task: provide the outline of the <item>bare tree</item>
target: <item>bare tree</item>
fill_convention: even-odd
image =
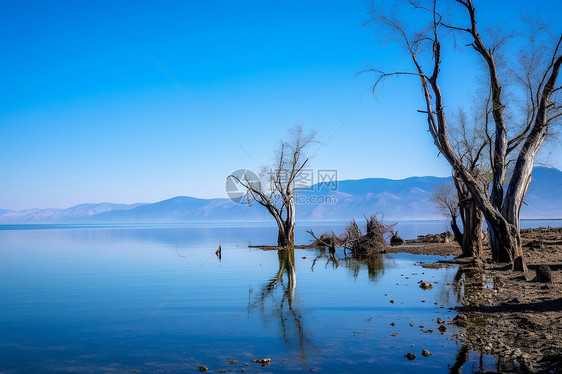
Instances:
[[[456,0],[457,5],[466,13],[466,25],[448,25],[436,8],[436,0],[428,7],[412,0],[410,4],[429,15],[431,22],[427,28],[411,37],[396,19],[374,14],[377,19],[397,32],[403,41],[415,67],[415,71],[386,73],[382,72],[376,84],[385,77],[405,74],[419,77],[426,106],[425,110],[429,131],[439,151],[451,165],[457,178],[463,183],[472,200],[485,216],[489,228],[493,259],[500,262],[513,262],[515,270],[525,270],[519,229],[520,225],[519,219],[520,209],[531,179],[533,164],[552,123],[561,116],[559,95],[562,87],[556,85],[562,62],[561,46],[562,35],[556,39],[548,54],[543,49],[541,54],[532,53],[535,69],[522,69],[533,73],[522,75],[528,89],[527,101],[532,101],[526,124],[520,131],[518,126],[508,126],[509,117],[505,117],[506,102],[498,72],[496,58],[505,38],[490,45],[486,44],[479,33],[473,0]],[[491,159],[492,178],[490,194],[472,174],[451,146],[445,115],[443,94],[439,82],[439,76],[442,56],[441,51],[441,38],[444,30],[459,32],[468,38],[469,44],[484,62],[490,89],[491,111],[494,127],[492,138],[493,145]],[[507,155],[513,151],[517,152],[512,174],[504,192],[508,168]],[[423,66],[424,46],[429,46],[431,67],[428,75]]]
[[[487,195],[492,173],[490,161],[492,152],[491,138],[489,134],[490,110],[490,95],[484,98],[480,98],[474,103],[472,123],[471,125],[464,110],[460,108],[454,119],[451,134],[452,146],[458,158],[480,187]],[[462,255],[466,257],[480,257],[482,253],[482,237],[483,213],[473,198],[470,191],[457,172],[453,172],[453,179],[457,194],[458,207],[463,226],[462,245]]]
[[[455,185],[451,183],[441,183],[436,189],[429,199],[443,215],[450,217],[450,225],[454,235],[455,240],[462,248],[463,244],[463,234],[460,230],[457,223],[457,219],[459,215],[458,198]]]
[[[453,184],[443,184],[438,187],[431,199],[442,212],[451,217],[451,226],[455,239],[461,247],[463,257],[480,257],[482,253],[482,237],[483,213],[472,198],[469,189],[453,170]],[[489,114],[489,99],[487,97],[482,108],[479,101],[475,104],[473,120],[471,124],[464,110],[460,108],[455,114],[450,128],[451,146],[459,159],[475,180],[479,182],[481,187],[487,191],[490,171],[489,160],[486,155],[491,148],[488,134],[487,134]],[[460,214],[463,229],[461,233],[457,223],[457,218]]]
[[[281,142],[274,165],[270,168],[264,167],[262,173],[266,180],[253,181],[230,174],[227,178],[233,178],[247,190],[248,199],[250,203],[254,201],[266,208],[275,220],[278,226],[278,247],[294,247],[295,205],[294,184],[296,179],[309,160],[304,153],[305,148],[313,141],[316,135],[314,131],[308,134],[304,134],[302,126],[298,125],[289,131],[290,140]]]

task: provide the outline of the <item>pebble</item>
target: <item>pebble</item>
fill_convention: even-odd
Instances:
[[[403,356],[409,360],[414,360],[416,357],[416,355],[412,353],[408,353]]]
[[[266,358],[262,359],[255,359],[251,360],[251,361],[259,364],[263,366],[268,365],[271,363],[271,359],[269,358]]]
[[[433,289],[433,285],[429,282],[423,281],[425,280],[420,280],[418,283],[420,288],[423,290]]]
[[[421,355],[425,357],[431,356],[432,355],[429,351],[424,349],[424,350],[421,351]]]

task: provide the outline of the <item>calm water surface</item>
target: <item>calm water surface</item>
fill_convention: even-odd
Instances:
[[[447,372],[460,348],[450,336],[458,330],[451,326],[445,334],[437,334],[435,318],[451,319],[456,313],[447,308],[457,305],[458,297],[453,286],[456,268],[423,269],[418,262],[434,262],[442,257],[401,254],[384,255],[369,261],[349,260],[340,250],[334,256],[316,250],[270,251],[248,248],[248,244],[274,244],[276,229],[266,224],[105,226],[51,225],[0,226],[0,373],[56,372],[197,372],[198,365],[206,365],[213,373],[222,368],[232,372],[290,372],[294,371],[351,372],[401,372],[413,370],[422,373]],[[404,238],[446,229],[446,222],[400,222],[398,229]],[[318,233],[326,229],[342,230],[341,222],[298,226],[296,242],[309,243],[305,230],[313,226]],[[463,372],[494,369],[493,358],[472,355]],[[435,283],[433,290],[423,291],[416,284],[422,279]],[[268,357],[273,361],[270,366],[262,367],[249,360]],[[524,221],[527,226],[557,224],[546,221]],[[419,357],[409,362],[402,356],[410,351]],[[425,359],[420,355],[421,349],[427,349],[434,355]],[[222,259],[213,253],[222,242]],[[420,325],[435,332],[423,333]],[[227,359],[239,360],[237,364],[228,364]]]

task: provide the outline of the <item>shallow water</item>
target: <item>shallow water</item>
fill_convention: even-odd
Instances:
[[[277,252],[248,248],[248,244],[274,244],[275,228],[265,224],[191,225],[83,226],[70,225],[0,226],[0,372],[17,373],[40,372],[164,372],[195,371],[202,364],[215,373],[219,368],[238,373],[247,362],[246,372],[286,372],[308,370],[328,372],[401,372],[409,370],[420,372],[447,372],[460,348],[449,336],[458,330],[451,326],[445,334],[437,334],[436,317],[451,319],[456,313],[447,308],[457,306],[458,298],[453,283],[457,268],[423,269],[418,262],[432,262],[442,257],[404,254],[388,254],[366,262],[346,258],[340,250],[332,258],[328,253],[310,249]],[[463,371],[494,370],[493,358],[471,356]],[[425,223],[414,227],[402,222],[401,234],[406,238],[431,231]],[[317,232],[327,229],[341,230],[342,223],[315,224]],[[304,226],[297,228],[296,241],[300,243],[309,241]],[[434,289],[422,291],[416,283],[422,279],[433,282]],[[272,364],[263,368],[250,359],[270,357]],[[220,260],[213,254],[221,242],[223,255]],[[402,356],[410,351],[418,357],[410,362]],[[421,349],[428,349],[433,355],[427,358],[420,356]],[[240,363],[227,364],[228,357]]]

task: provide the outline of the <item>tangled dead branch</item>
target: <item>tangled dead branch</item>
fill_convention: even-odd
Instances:
[[[333,250],[337,247],[342,247],[350,250],[353,256],[357,257],[368,256],[373,254],[386,252],[387,246],[386,236],[391,233],[395,224],[385,224],[382,219],[378,219],[375,214],[369,218],[365,217],[366,223],[366,230],[365,234],[357,222],[353,220],[345,227],[344,232],[338,236],[333,232],[325,233],[320,236],[316,236],[312,230],[307,231],[315,240],[311,245],[315,247],[327,247]]]

